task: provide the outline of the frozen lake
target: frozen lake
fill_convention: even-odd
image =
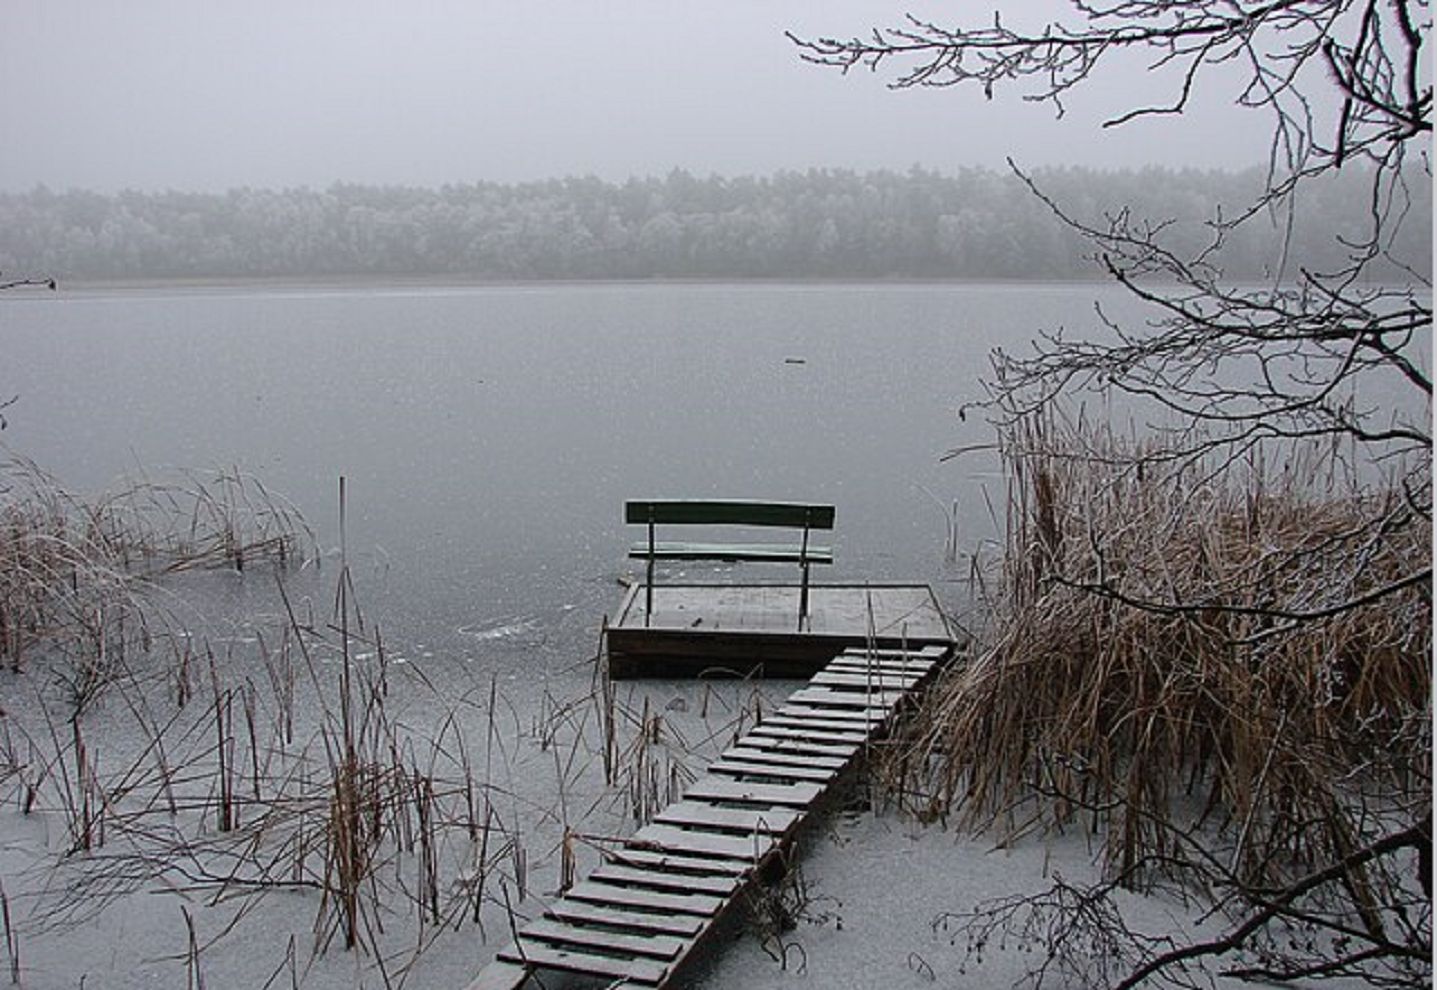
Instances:
[[[1092,332],[1095,300],[1120,313],[1124,298],[1102,286],[609,284],[483,287],[123,288],[0,297],[0,398],[16,394],[2,440],[83,497],[113,487],[121,476],[236,467],[293,502],[314,528],[327,561],[284,576],[290,598],[322,625],[334,600],[338,477],[348,479],[347,545],[357,595],[369,623],[380,623],[392,670],[384,720],[400,751],[428,757],[435,780],[476,779],[505,841],[526,850],[530,887],[517,906],[530,913],[557,884],[569,829],[614,836],[630,830],[639,769],[670,789],[714,755],[757,702],[752,685],[631,681],[618,701],[630,786],[604,787],[592,663],[601,620],[618,606],[630,566],[621,503],[631,497],[733,497],[834,502],[836,563],[821,579],[930,582],[948,605],[961,612],[968,553],[992,535],[1003,486],[981,454],[941,463],[945,450],[989,440],[984,424],[955,410],[974,397],[991,347],[1022,348],[1037,329]],[[39,816],[3,811],[0,873],[18,914],[26,986],[179,984],[188,965],[180,905],[191,905],[210,986],[387,986],[370,957],[333,948],[312,960],[318,893],[270,892],[254,913],[168,890],[158,878],[122,891],[82,927],[50,927],[54,892],[101,860],[65,859],[66,817],[60,808]],[[271,651],[287,628],[273,578],[261,568],[165,578],[219,659],[218,680],[257,704],[259,731],[228,744],[290,768],[324,763],[319,734],[332,713],[335,654],[320,657],[320,677],[298,680],[296,742],[279,744]],[[397,854],[381,903],[391,968],[403,968],[416,986],[463,985],[508,937],[500,894],[490,885],[483,928],[418,924],[406,891],[413,858]],[[198,676],[199,701],[175,711],[172,671],[161,669],[120,700],[101,701],[83,720],[91,751],[109,767],[149,765],[128,706],[150,706],[155,725],[174,717],[167,758],[201,769],[211,760],[207,673]],[[864,872],[831,872],[832,849],[822,882],[848,902],[846,927],[909,940],[881,960],[882,971],[921,985],[910,951],[938,964],[960,952],[927,928],[935,911],[960,906],[945,896],[891,920]],[[859,815],[837,827],[864,846],[853,865],[902,862],[937,869],[953,855],[953,835]],[[4,675],[5,730],[70,751],[68,736],[54,734],[63,706],[35,706],[44,677]],[[153,862],[171,821],[157,807],[135,820],[156,830],[109,841],[102,853]],[[750,944],[709,978],[716,987],[782,974]],[[480,852],[462,830],[446,832],[440,856],[446,883],[459,884]],[[845,965],[850,950],[836,947],[829,958],[865,986],[876,976]],[[653,746],[640,746],[639,715],[663,725]],[[747,565],[744,576],[783,580],[783,566]],[[298,789],[322,810],[325,791],[268,781],[265,787]],[[944,552],[952,512],[962,555]],[[354,659],[372,677],[374,652],[359,647]],[[206,849],[225,840],[194,820]],[[576,853],[582,871],[597,855],[584,843]],[[794,685],[764,685],[768,704]],[[521,864],[505,859],[495,875],[517,875]]]
[[[1085,285],[815,285],[607,284],[503,287],[147,289],[69,292],[0,298],[4,393],[19,395],[1,439],[81,494],[103,490],[125,472],[238,467],[296,503],[328,549],[337,545],[337,478],[348,478],[348,547],[363,602],[385,619],[391,644],[439,664],[565,668],[591,647],[600,617],[619,603],[618,576],[629,572],[620,504],[629,497],[728,497],[833,502],[837,507],[836,562],[820,579],[925,580],[950,593],[966,565],[946,562],[947,515],[955,505],[960,545],[969,552],[994,529],[983,490],[1001,508],[1003,490],[980,455],[939,463],[945,450],[990,439],[982,423],[957,418],[957,405],[976,397],[990,347],[1021,347],[1037,328],[1093,329],[1095,298],[1119,312],[1126,301],[1108,287]],[[782,567],[758,566],[753,574],[782,580]]]

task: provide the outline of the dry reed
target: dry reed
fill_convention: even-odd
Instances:
[[[1254,454],[1240,464],[1164,460],[1159,448],[1052,418],[1027,422],[1004,438],[1011,486],[1007,547],[986,648],[933,693],[913,742],[894,765],[912,768],[920,813],[1019,833],[1030,827],[1066,827],[1080,820],[1104,835],[1111,873],[1139,884],[1147,867],[1185,856],[1173,829],[1205,827],[1224,837],[1225,866],[1244,882],[1266,887],[1306,864],[1339,861],[1364,837],[1396,821],[1407,826],[1430,810],[1431,680],[1430,527],[1430,494],[1391,485],[1359,486],[1335,470],[1331,450],[1295,452],[1274,468]]]
[[[19,672],[43,660],[72,698],[68,716],[53,717],[38,680],[33,708],[49,738],[35,738],[15,720],[5,720],[0,745],[0,783],[9,784],[21,811],[59,812],[70,839],[31,921],[38,932],[84,920],[121,897],[160,881],[182,891],[204,891],[217,899],[256,898],[271,890],[317,890],[316,945],[321,949],[335,936],[380,958],[381,917],[400,903],[414,904],[423,934],[480,910],[485,884],[449,895],[444,879],[462,863],[478,859],[481,877],[498,872],[499,856],[512,861],[522,890],[526,853],[516,835],[493,812],[487,776],[478,786],[461,738],[448,768],[436,766],[445,740],[413,742],[393,723],[384,707],[391,674],[378,629],[367,630],[356,606],[348,566],[340,567],[334,621],[323,627],[299,618],[278,580],[287,622],[257,642],[265,676],[230,678],[243,659],[214,651],[175,630],[147,594],[155,577],[202,566],[251,567],[260,560],[298,564],[309,539],[301,521],[257,483],[230,472],[184,488],[147,481],[95,502],[76,500],[31,463],[12,457],[0,463],[0,659]],[[100,748],[85,730],[85,712],[102,687],[115,689],[140,732],[139,753],[124,756],[121,773],[102,773]],[[175,656],[173,671],[156,681],[175,706],[167,718],[151,715],[149,693],[127,660],[156,648],[161,627]],[[297,673],[307,669],[317,705],[309,738],[296,738]],[[210,681],[204,705],[190,709],[201,661]],[[197,943],[191,938],[190,980],[199,981]],[[377,665],[360,663],[356,648],[377,652]]]
[[[151,579],[161,574],[201,567],[226,566],[243,569],[247,562],[301,563],[312,550],[314,539],[297,513],[258,482],[235,471],[184,475],[179,482],[127,481],[115,492],[88,500],[76,498],[30,460],[0,450],[0,663],[19,671],[32,659],[43,660],[66,689],[76,712],[82,712],[106,686],[121,676],[128,659],[166,646],[175,655],[177,697],[182,703],[189,696],[188,644],[154,594]]]
[[[70,840],[34,899],[29,930],[39,935],[79,923],[135,892],[165,887],[208,907],[226,901],[244,915],[273,891],[304,892],[314,899],[313,952],[341,945],[359,950],[387,986],[404,974],[396,933],[410,931],[413,956],[468,918],[484,932],[485,911],[510,917],[531,884],[531,846],[554,835],[559,888],[568,887],[596,853],[578,827],[605,803],[610,817],[646,821],[691,781],[691,746],[677,725],[646,699],[620,699],[608,677],[596,676],[589,698],[567,701],[544,694],[533,717],[522,717],[490,675],[479,698],[443,699],[449,713],[417,735],[390,713],[391,680],[409,680],[397,698],[435,690],[413,666],[391,664],[377,627],[361,615],[343,548],[330,621],[290,594],[276,570],[275,588],[283,609],[278,627],[257,627],[253,656],[241,645],[218,650],[185,634],[147,600],[154,582],[200,565],[243,569],[251,579],[256,561],[297,562],[305,531],[279,510],[266,511],[262,488],[224,479],[194,498],[147,480],[125,497],[84,504],[30,466],[12,459],[0,474],[0,662],[70,672],[67,693],[88,699],[54,715],[45,701],[48,681],[31,677],[36,701],[25,718],[0,720],[0,798],[13,796],[19,811],[59,815]],[[756,687],[744,703],[728,705],[707,686],[702,693],[703,746],[721,745],[764,711]],[[526,741],[553,767],[554,799],[534,800],[533,782],[514,779]],[[231,927],[202,942],[194,934],[207,918],[196,910],[182,955],[191,986],[202,981],[201,955]],[[484,747],[472,757],[460,726],[466,706],[478,711]],[[119,701],[97,725],[87,710],[102,688]],[[137,662],[158,645],[174,657],[167,671]],[[269,983],[296,970],[294,942]],[[118,734],[106,723],[128,713],[130,721]],[[17,935],[7,946],[18,971]],[[600,776],[612,789],[596,793]]]
[[[21,967],[18,936],[12,921],[10,903],[9,899],[4,889],[3,883],[0,883],[0,921],[3,921],[6,950],[9,964],[10,982],[14,985],[21,985]]]

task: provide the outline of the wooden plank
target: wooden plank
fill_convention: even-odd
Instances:
[[[753,500],[691,500],[630,500],[625,502],[625,522],[629,524],[729,525],[744,526],[773,526],[793,528],[833,529],[836,506],[828,504],[759,501]]]
[[[782,785],[749,783],[701,777],[685,792],[685,799],[701,799],[806,808],[824,791],[821,785],[806,783],[798,783]]]
[[[671,805],[655,815],[654,821],[667,824],[687,825],[748,832],[759,831],[781,835],[800,817],[799,813],[791,809],[775,807],[767,808],[728,808],[700,802],[684,800]]]
[[[700,933],[708,923],[705,919],[681,914],[655,914],[604,906],[578,901],[560,899],[549,906],[544,916],[562,921],[590,925],[601,925],[629,931],[668,934],[691,938]]]
[[[777,714],[765,719],[761,725],[767,727],[780,726],[797,729],[818,731],[850,737],[856,741],[866,740],[872,733],[874,726],[810,716],[801,716]]]
[[[845,648],[840,655],[844,658],[885,662],[903,662],[929,664],[941,662],[952,647],[949,643],[936,644],[928,640],[924,645],[910,644],[906,649],[900,645],[884,646],[875,642],[872,646],[856,645]]]
[[[820,743],[850,743],[856,746],[861,746],[867,742],[869,737],[866,733],[830,732],[817,729],[808,729],[764,723],[750,731],[742,741],[751,745],[761,740],[780,739]]]
[[[891,716],[892,708],[887,706],[858,706],[834,705],[823,702],[797,702],[786,699],[784,704],[775,710],[782,714],[815,716],[819,717],[847,719],[859,723],[865,722],[878,723],[885,721]]]
[[[738,886],[738,876],[693,876],[666,872],[654,869],[608,864],[599,867],[588,875],[590,879],[610,883],[643,887],[657,890],[708,894],[723,897],[730,895]]]
[[[808,686],[846,689],[851,688],[905,692],[922,690],[930,681],[929,674],[923,673],[853,669],[847,669],[831,664],[813,677],[824,676],[826,680],[813,682]],[[857,678],[856,682],[849,681],[848,678]],[[886,678],[890,683],[882,683]]]
[[[720,759],[725,760],[794,766],[805,768],[817,768],[833,770],[839,770],[848,763],[848,758],[789,752],[779,752],[769,749],[754,748],[741,744],[724,751]]]
[[[716,913],[723,904],[723,898],[699,894],[683,894],[665,893],[585,880],[572,887],[564,893],[565,898],[612,906],[619,905],[663,912],[674,912],[708,917]]]
[[[821,682],[815,686],[853,686],[864,687],[864,682],[885,677],[892,678],[912,675],[911,671],[905,673],[897,671],[867,670],[855,667],[850,668],[830,663],[823,671],[831,675],[854,677],[862,679],[857,685],[843,684],[832,681]],[[874,685],[889,690],[899,690],[904,691],[921,690],[923,686],[929,682],[929,675],[925,672],[919,672],[910,683],[898,684],[895,688],[884,685]]]
[[[859,707],[805,705],[799,706],[786,705],[763,716],[758,725],[773,723],[780,719],[790,722],[837,722],[836,730],[865,733],[876,730],[888,719],[891,710]]]
[[[930,675],[938,666],[937,662],[923,659],[869,658],[842,654],[832,659],[826,666],[826,669],[838,671],[870,671],[912,675],[922,677]]]
[[[919,676],[906,676],[883,672],[867,674],[836,671],[822,671],[810,679],[810,684],[845,687],[854,687],[875,691],[885,689],[904,691],[912,688],[922,680]]]
[[[851,688],[814,687],[802,689],[813,693],[797,700],[792,696],[803,692],[797,691],[787,697],[782,707],[815,708],[829,714],[839,711],[848,711],[856,716],[866,716],[882,721],[894,714],[894,705],[877,694],[860,690],[856,691]],[[901,697],[909,691],[887,691],[887,693]]]
[[[906,687],[869,687],[861,682],[854,685],[810,685],[794,692],[785,701],[789,703],[852,707],[856,706],[887,710],[907,697],[913,689]]]
[[[746,837],[709,832],[688,830],[661,824],[651,824],[638,831],[632,841],[634,847],[667,850],[683,854],[709,855],[754,863],[768,853],[778,843],[774,837],[759,832]]]
[[[809,705],[794,705],[786,704],[777,709],[776,714],[783,716],[802,717],[835,720],[863,728],[876,728],[884,724],[889,718],[889,712],[836,707],[817,707]]]
[[[477,978],[467,986],[464,990],[519,990],[528,979],[530,969],[523,965],[496,959],[481,970]]]
[[[798,709],[802,714],[825,718],[849,719],[862,728],[865,721],[875,727],[887,722],[892,718],[894,709],[886,706],[836,705],[821,701],[812,701],[799,705],[784,705],[777,711],[787,714],[784,709]]]
[[[823,688],[807,688],[794,692],[788,700],[800,703],[808,703],[849,707],[867,707],[877,709],[889,708],[904,697],[904,692],[849,692]]]
[[[751,870],[751,864],[740,860],[684,855],[654,850],[630,848],[605,849],[603,854],[606,861],[621,865],[648,867],[686,875],[703,876],[724,876],[739,877]]]
[[[858,647],[847,649],[841,655],[846,658],[874,658],[883,660],[904,659],[919,662],[934,662],[941,659],[951,647],[936,645],[927,645],[922,647],[896,648],[874,647],[875,648]],[[919,590],[915,587],[909,590]]]
[[[628,555],[631,559],[646,559],[651,556],[657,560],[699,560],[790,563],[832,564],[835,558],[830,547],[810,546],[805,550],[801,544],[656,541],[651,552],[648,543],[638,543],[630,547]]]
[[[505,961],[615,979],[621,979],[643,985],[657,986],[667,977],[668,965],[651,960],[634,958],[622,958],[581,951],[560,949],[536,944],[524,946],[521,954],[516,945],[502,950],[499,957]]]
[[[755,736],[751,733],[737,741],[736,746],[769,752],[801,754],[849,759],[862,747],[855,743],[838,744],[824,743],[794,738]]]
[[[930,668],[942,662],[949,649],[949,645],[911,646],[906,650],[900,647],[884,647],[876,645],[871,648],[854,644],[844,648],[835,658],[849,662],[858,662],[907,666],[911,668]]]
[[[555,945],[570,945],[622,952],[640,956],[646,956],[672,962],[687,946],[690,940],[667,935],[638,935],[543,919],[537,919],[527,924],[520,933],[520,940],[525,943],[534,940]]]
[[[711,773],[740,778],[759,777],[772,780],[809,781],[817,783],[825,783],[832,780],[838,773],[835,769],[724,760],[709,765],[707,770]]]

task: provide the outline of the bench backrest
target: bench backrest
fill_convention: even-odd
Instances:
[[[669,524],[764,526],[830,530],[834,528],[835,507],[831,505],[765,502],[741,500],[632,500],[625,503],[625,521],[630,524]]]

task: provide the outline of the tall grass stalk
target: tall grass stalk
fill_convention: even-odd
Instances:
[[[18,935],[12,920],[10,900],[4,889],[3,882],[0,882],[0,920],[3,920],[5,941],[11,983],[18,986],[21,982],[21,967]]]
[[[1004,452],[1011,480],[1006,548],[985,649],[932,695],[913,749],[905,754],[923,814],[1018,831],[1030,826],[1066,827],[1081,818],[1104,832],[1109,867],[1132,880],[1181,851],[1170,844],[1173,826],[1210,828],[1223,835],[1234,874],[1262,887],[1307,864],[1339,860],[1382,822],[1419,820],[1431,803],[1431,609],[1429,585],[1407,579],[1431,563],[1430,494],[1358,482],[1335,469],[1331,451],[1291,449],[1278,465],[1254,453],[1242,462],[1171,461],[1156,447],[1088,425],[1049,418],[1027,422],[1007,436]]]

